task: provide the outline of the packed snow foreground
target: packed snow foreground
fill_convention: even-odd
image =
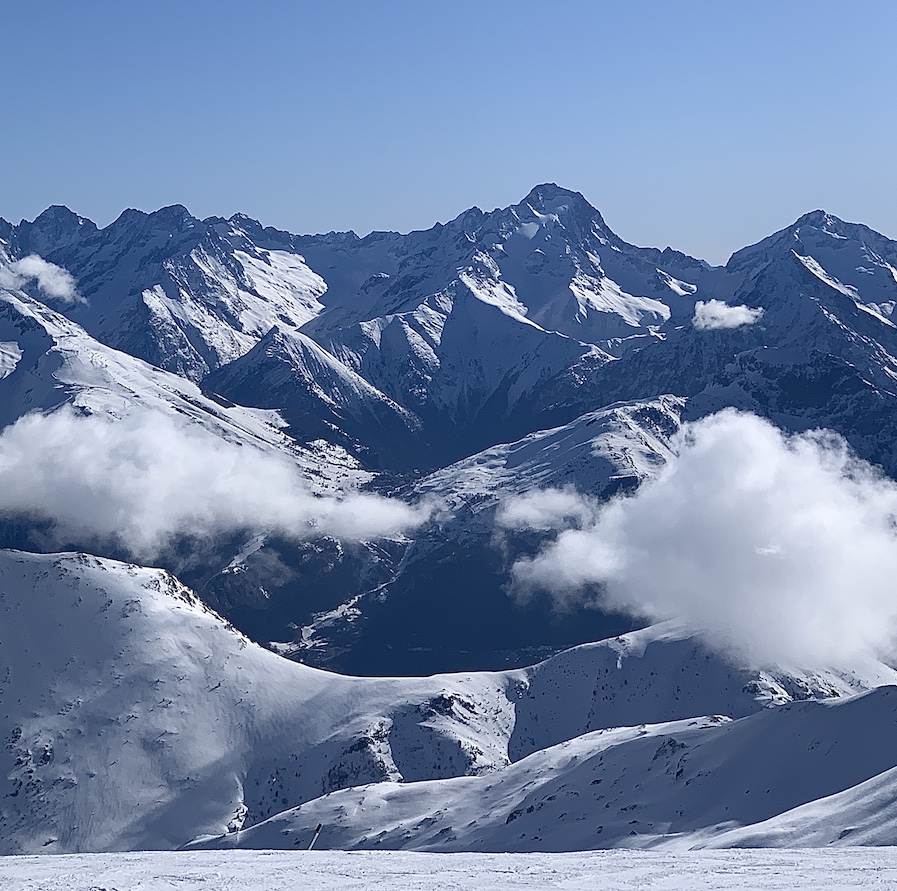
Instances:
[[[41,555],[0,551],[3,673],[0,689],[5,745],[0,824],[3,851],[8,854],[179,848],[307,848],[318,823],[323,825],[317,848],[453,851],[569,851],[620,846],[646,848],[887,844],[897,839],[897,672],[873,660],[846,673],[756,672],[735,668],[672,623],[569,650],[531,668],[413,678],[350,678],[293,663],[248,641],[167,573],[80,554]]]
[[[314,888],[323,891],[378,888],[384,891],[505,891],[509,889],[564,889],[568,891],[632,891],[693,891],[704,888],[720,891],[815,891],[854,889],[873,891],[893,888],[897,882],[897,853],[890,849],[851,849],[806,851],[737,850],[691,853],[687,856],[653,852],[610,851],[574,854],[430,854],[399,852],[262,852],[140,853],[51,857],[12,857],[0,859],[0,882],[5,891],[128,889],[132,891],[251,891],[294,891],[298,888]]]

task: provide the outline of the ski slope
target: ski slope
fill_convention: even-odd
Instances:
[[[709,891],[884,891],[897,885],[897,850],[890,848],[795,851],[733,850],[722,852],[691,852],[686,855],[618,850],[579,854],[429,854],[398,852],[258,852],[140,853],[43,857],[8,857],[0,859],[0,882],[7,891],[93,891],[104,889],[123,891],[290,891],[305,887],[329,891],[360,891],[374,887],[387,891],[505,891],[509,889],[588,891],[597,887],[605,891],[694,891],[699,888]]]

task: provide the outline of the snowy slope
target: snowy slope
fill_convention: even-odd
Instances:
[[[4,790],[0,811],[3,852],[175,847],[202,832],[215,832],[355,782],[475,772],[506,761],[506,742],[511,717],[502,679],[489,676],[396,680],[352,680],[298,665],[255,646],[205,608],[194,595],[165,573],[83,555],[39,555],[0,551],[2,693]]]
[[[306,851],[146,852],[124,854],[41,857],[7,857],[0,859],[0,879],[7,891],[32,891],[47,888],[83,891],[112,888],[146,891],[206,891],[211,884],[227,891],[295,891],[297,884],[326,891],[376,887],[385,891],[464,889],[488,891],[563,889],[567,891],[587,891],[596,887],[596,878],[602,891],[690,891],[701,887],[719,891],[812,891],[856,889],[883,891],[897,884],[897,851],[891,848],[858,849],[783,851],[768,850],[676,853],[619,850],[573,854],[442,854],[407,852],[346,852]]]
[[[301,325],[322,309],[318,299],[327,286],[274,231],[267,238],[256,222],[240,217],[199,221],[177,204],[149,214],[129,209],[103,230],[63,207],[51,207],[32,222],[19,224],[10,237],[12,255],[21,256],[34,252],[68,269],[75,276],[86,302],[66,308],[66,312],[98,339],[168,370],[198,381],[208,370],[245,354],[274,324]],[[262,234],[254,242],[246,235],[246,227]]]
[[[653,476],[671,455],[670,439],[677,430],[684,400],[674,396],[661,395],[655,399],[609,406],[583,415],[567,425],[538,431],[512,443],[497,445],[426,476],[415,488],[422,494],[439,494],[455,506],[475,499],[482,509],[483,503],[541,488],[561,488],[571,486],[580,491],[600,494],[613,485],[635,484]]]
[[[273,327],[249,353],[206,377],[204,386],[238,403],[269,409],[277,409],[289,424],[291,434],[298,440],[328,439],[351,450],[368,464],[394,469],[426,464],[426,445],[419,432],[420,423],[417,419],[299,331]]]
[[[680,720],[697,708],[715,713],[746,714],[793,697],[780,682],[729,666],[670,627],[575,650],[528,670],[396,679],[342,677],[293,663],[255,645],[216,617],[188,590],[164,572],[78,554],[44,555],[0,550],[0,712],[4,739],[0,825],[4,852],[142,849],[182,845],[197,835],[224,833],[314,800],[318,809],[340,802],[332,790],[385,781],[424,794],[434,779],[476,776],[479,799],[497,782],[512,790],[533,763],[526,757],[506,774],[503,768],[527,751],[627,719],[644,704],[644,716]],[[786,681],[800,696],[845,694],[894,679],[893,671],[870,665],[853,679],[829,674]],[[556,773],[554,749],[529,756],[544,759],[545,783]],[[682,696],[666,696],[669,679],[676,677]],[[572,744],[591,752],[589,736]]]
[[[77,324],[21,291],[0,290],[0,330],[5,372],[0,380],[0,426],[8,425],[30,411],[48,412],[67,404],[81,412],[121,418],[134,408],[157,410],[178,418],[187,418],[227,440],[247,443],[259,448],[289,453],[302,464],[311,483],[327,489],[356,484],[370,477],[340,448],[323,443],[311,443],[301,450],[283,430],[284,422],[276,412],[248,409],[205,395],[197,385],[95,341]]]
[[[496,446],[426,476],[411,489],[415,498],[437,497],[446,509],[417,535],[392,576],[360,597],[354,594],[340,610],[329,609],[301,627],[289,651],[314,664],[361,673],[415,673],[477,666],[496,668],[530,663],[560,648],[632,629],[631,619],[588,610],[561,616],[549,600],[538,600],[523,607],[507,595],[508,569],[515,557],[533,548],[533,536],[508,534],[496,540],[496,512],[503,499],[539,489],[571,487],[603,497],[630,488],[658,471],[670,455],[670,439],[678,429],[683,400],[663,395],[657,399],[618,405],[587,414],[562,427],[536,432],[516,442]],[[457,615],[478,615],[476,623],[458,623]]]
[[[619,846],[643,847],[674,840],[677,846],[688,846],[719,831],[761,822],[801,804],[849,789],[895,767],[897,734],[893,718],[897,688],[885,687],[859,697],[836,702],[792,703],[734,721],[720,716],[594,732],[531,755],[486,778],[461,778],[404,785],[385,783],[337,792],[218,842],[225,845],[268,848],[301,844],[319,822],[325,825],[319,843],[320,847],[498,851],[571,850]],[[882,832],[877,839],[894,843],[894,833]]]
[[[897,769],[892,768],[850,788],[799,806],[761,822],[744,827],[729,829],[698,843],[699,847],[719,848],[728,847],[782,847],[786,848],[870,845],[893,845],[897,836]]]

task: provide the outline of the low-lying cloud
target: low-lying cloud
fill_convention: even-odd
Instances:
[[[712,299],[706,302],[702,301],[696,301],[693,322],[694,327],[699,330],[732,329],[755,323],[763,316],[763,308],[754,308],[743,305],[730,305],[720,300]]]
[[[603,605],[655,620],[681,618],[718,648],[752,665],[813,668],[846,665],[858,658],[893,654],[897,624],[897,485],[854,456],[839,436],[821,431],[789,436],[755,415],[728,410],[683,428],[676,443],[678,457],[634,494],[602,505],[584,497],[577,513],[569,492],[553,494],[537,513],[531,504],[506,504],[498,514],[501,524],[532,527],[546,529],[566,518],[566,527],[536,557],[518,560],[512,570],[518,593],[547,590],[563,605],[575,604],[601,586]],[[550,517],[550,504],[561,507]]]
[[[76,280],[66,269],[45,260],[36,254],[31,254],[0,269],[0,287],[12,290],[20,288],[34,281],[42,293],[51,299],[70,304],[84,301],[78,292]]]
[[[498,527],[506,529],[527,529],[544,532],[561,530],[574,525],[581,526],[594,519],[598,505],[584,498],[572,488],[558,489],[533,490],[532,491],[504,501],[499,505],[496,517]]]
[[[140,560],[155,557],[178,536],[206,537],[243,529],[272,532],[299,539],[324,535],[359,540],[403,534],[426,522],[430,509],[371,494],[352,493],[339,497],[320,497],[312,491],[298,466],[287,457],[227,441],[200,425],[153,410],[136,410],[121,420],[96,415],[84,416],[67,407],[49,415],[34,414],[23,417],[0,434],[0,514],[51,522],[53,540],[64,543],[82,543],[94,540],[115,542]]]

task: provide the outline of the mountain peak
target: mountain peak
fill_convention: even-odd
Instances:
[[[606,224],[600,213],[581,193],[563,188],[554,183],[549,182],[536,185],[514,209],[519,213],[521,209],[541,215],[556,216],[565,226],[575,220],[575,226],[588,231],[596,221],[602,229],[607,229]]]
[[[558,226],[564,233],[563,237],[577,244],[583,244],[595,235],[607,239],[616,238],[597,209],[592,206],[581,193],[562,188],[553,182],[538,184],[518,203],[494,212],[506,234],[517,229],[519,225]]]
[[[141,231],[152,231],[159,230],[173,232],[182,232],[198,225],[200,221],[193,217],[183,205],[173,204],[148,213],[139,209],[131,208],[125,210],[119,216],[109,227],[111,231],[118,232],[135,228]]]
[[[754,259],[771,251],[777,255],[790,255],[796,244],[803,245],[800,251],[809,250],[806,245],[817,240],[822,235],[824,239],[851,240],[856,242],[876,244],[889,242],[886,237],[862,224],[847,222],[822,209],[817,209],[802,215],[790,225],[770,235],[758,242],[741,249],[733,254],[726,267],[734,271],[747,262],[754,262]]]
[[[87,234],[97,231],[95,224],[75,213],[64,205],[51,205],[31,222],[23,220],[18,227],[19,247],[25,252],[33,252],[44,255],[71,243]]]
[[[77,225],[86,222],[85,220],[75,213],[65,205],[51,205],[36,217],[32,225],[43,224],[72,224]]]
[[[240,212],[237,212],[230,216],[227,221],[237,226],[248,227],[254,230],[260,230],[264,228],[260,221],[245,214]]]
[[[890,238],[862,223],[848,222],[822,209],[817,209],[798,218],[792,226],[783,231],[794,237],[802,239],[809,237],[809,233],[804,233],[800,230],[814,230],[818,233],[841,240],[846,239],[866,245],[879,252],[883,251],[891,257],[894,250],[894,242]]]
[[[553,212],[554,208],[565,205],[574,208],[586,207],[593,212],[598,212],[589,203],[581,193],[563,188],[552,182],[535,185],[521,203],[526,203],[539,211]]]
[[[817,209],[803,215],[796,220],[792,227],[794,229],[806,226],[835,231],[849,225],[851,225],[822,209]]]
[[[181,224],[185,223],[192,224],[199,222],[187,209],[186,207],[180,204],[173,204],[161,208],[149,214],[149,218],[164,224]]]

